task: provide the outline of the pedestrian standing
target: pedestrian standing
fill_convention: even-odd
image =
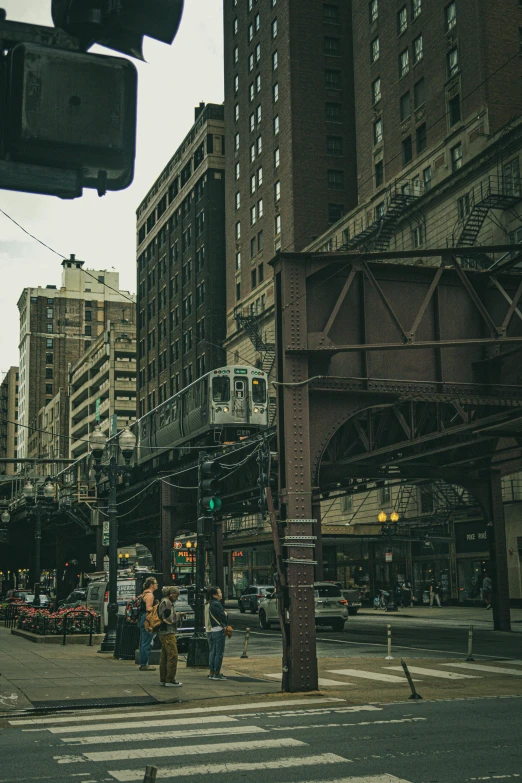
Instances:
[[[159,631],[159,636],[161,644],[160,669],[160,685],[167,687],[181,687],[182,683],[176,680],[176,676],[178,659],[178,650],[177,646],[176,633],[178,622],[183,617],[183,613],[175,613],[173,605],[179,597],[180,593],[179,589],[174,586],[168,586],[163,588],[162,592],[164,596],[158,607],[158,615],[162,621]]]
[[[441,608],[440,591],[440,585],[437,579],[433,577],[430,583],[430,607],[434,606],[433,605],[433,601],[436,600],[439,608]]]
[[[226,677],[221,673],[221,669],[225,646],[225,635],[224,630],[228,623],[228,617],[221,604],[222,594],[219,587],[210,587],[207,591],[207,600],[205,606],[205,627],[209,644],[209,666],[210,670],[209,677],[210,680],[226,680]]]
[[[402,583],[401,589],[402,591],[402,607],[410,607],[412,600],[412,588],[410,580],[406,576]]]
[[[149,658],[151,645],[155,634],[147,631],[145,627],[145,623],[148,613],[150,613],[153,607],[157,602],[154,595],[154,591],[158,588],[158,583],[154,577],[148,577],[144,582],[144,589],[141,598],[139,609],[139,617],[138,624],[140,631],[140,637],[139,658],[140,662],[139,671],[155,671],[155,667],[149,666]]]
[[[491,605],[492,593],[493,584],[491,579],[486,572],[484,574],[482,586],[482,595],[484,603],[487,609],[491,609]]]

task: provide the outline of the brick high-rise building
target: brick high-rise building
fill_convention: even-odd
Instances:
[[[225,306],[224,137],[223,107],[215,104],[200,104],[195,111],[195,123],[137,210],[138,350],[138,416],[146,413],[206,372],[224,363]]]
[[[229,359],[261,363],[266,371],[271,369],[273,357],[273,296],[272,271],[268,263],[279,249],[299,251],[356,204],[355,138],[353,104],[351,2],[298,0],[224,0],[225,120],[227,131],[226,206],[227,260],[227,348]]]
[[[18,457],[28,457],[29,426],[34,426],[37,413],[50,402],[59,390],[67,386],[69,365],[74,364],[92,342],[106,327],[108,321],[120,321],[135,308],[134,296],[119,289],[119,273],[112,271],[83,269],[84,262],[77,260],[73,255],[62,262],[62,279],[60,289],[54,285],[24,289],[18,303],[20,315],[19,410]]]
[[[17,423],[18,415],[18,400],[19,372],[18,367],[11,367],[5,374],[0,387],[0,457],[13,458],[17,456],[17,449],[18,427]],[[0,474],[11,475],[15,473],[15,463],[0,463]]]

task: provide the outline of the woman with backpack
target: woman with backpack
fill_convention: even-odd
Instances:
[[[154,577],[147,577],[144,582],[143,586],[144,588],[139,607],[139,615],[138,624],[140,631],[140,637],[139,658],[140,662],[139,671],[155,671],[155,667],[149,666],[149,658],[151,645],[154,637],[154,633],[147,630],[145,623],[153,608],[157,602],[154,595],[154,591],[158,588],[158,583]]]
[[[181,687],[182,683],[176,680],[176,676],[178,659],[178,653],[176,637],[176,633],[178,621],[183,617],[183,613],[176,613],[173,606],[180,594],[179,588],[171,585],[163,588],[162,592],[164,596],[158,607],[158,615],[162,622],[158,631],[161,644],[160,671],[160,685],[167,687]]]

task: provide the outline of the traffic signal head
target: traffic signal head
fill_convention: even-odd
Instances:
[[[217,462],[208,459],[204,459],[200,462],[199,483],[199,487],[200,509],[203,514],[211,514],[219,511],[222,507],[222,502],[219,496],[221,485],[220,477],[222,472],[221,468]]]
[[[54,24],[80,40],[85,50],[96,43],[143,60],[142,48],[143,38],[145,36],[170,44],[176,35],[182,16],[184,0],[52,0],[52,16]]]

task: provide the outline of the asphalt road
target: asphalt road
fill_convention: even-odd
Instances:
[[[439,610],[434,609],[435,614],[432,622],[395,614],[376,614],[368,610],[348,619],[343,632],[334,632],[326,628],[317,630],[317,656],[372,656],[387,646],[387,624],[391,625],[393,650],[407,654],[414,651],[416,657],[442,657],[467,655],[468,637],[468,626],[451,621],[445,622],[443,613],[437,614]],[[236,632],[227,646],[227,654],[237,654],[244,642],[244,632],[247,627],[251,628],[249,648],[252,655],[277,655],[281,649],[281,635],[278,627],[265,632],[260,628],[257,615],[239,613],[237,609],[227,608],[230,620]],[[521,657],[522,637],[521,633],[502,633],[493,631],[484,623],[474,627],[473,648],[474,657],[496,659]]]
[[[198,707],[168,706],[138,710],[93,712],[25,719],[19,726],[14,718],[0,730],[0,783],[39,781],[86,783],[142,781],[146,764],[158,766],[158,780],[199,781],[207,777],[215,783],[236,783],[248,778],[249,783],[304,783],[463,783],[480,780],[516,780],[522,778],[522,744],[519,737],[522,720],[522,697],[354,706],[338,701],[304,703],[292,698],[287,706],[269,707],[246,703],[229,706]]]

